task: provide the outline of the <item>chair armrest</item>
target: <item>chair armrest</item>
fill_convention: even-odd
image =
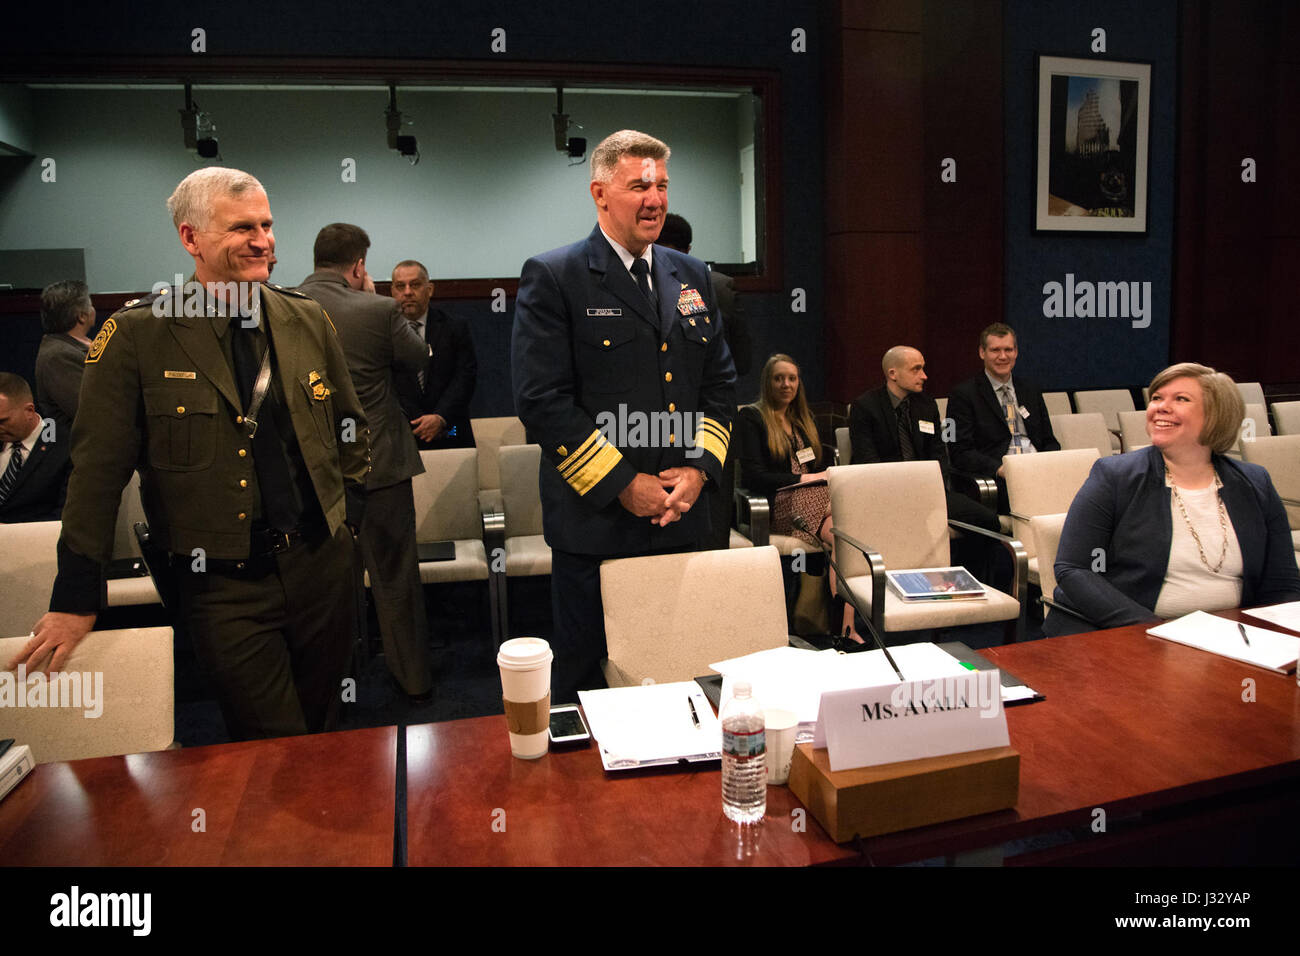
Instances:
[[[483,542],[490,568],[492,567],[494,552],[500,549],[499,553],[504,554],[505,532],[505,516],[503,511],[495,510],[489,505],[480,505],[480,512]]]
[[[1300,500],[1283,496],[1279,496],[1280,500],[1286,505],[1296,506],[1300,506]]]
[[[977,502],[992,511],[997,512],[998,500],[996,479],[967,474],[950,468],[949,476],[953,489]]]
[[[986,537],[1000,542],[1011,554],[1013,561],[1013,575],[1011,594],[1020,604],[1021,611],[1017,624],[1017,643],[1025,638],[1025,632],[1028,574],[1028,554],[1020,540],[968,523],[950,519],[948,525],[969,533]]]
[[[884,614],[886,579],[886,566],[882,555],[874,549],[862,543],[837,527],[832,526],[832,533],[837,542],[841,541],[863,554],[871,570],[872,588],[871,623],[879,636],[884,634]],[[858,607],[858,612],[862,613],[863,609]]]
[[[766,497],[751,495],[746,488],[736,487],[733,493],[733,499],[736,527],[749,538],[756,548],[770,544],[770,505]]]

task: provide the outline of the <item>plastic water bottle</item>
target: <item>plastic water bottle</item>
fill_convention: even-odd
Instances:
[[[755,823],[763,818],[766,808],[767,781],[764,712],[753,696],[749,682],[736,682],[733,696],[727,701],[721,712],[723,742],[722,751],[722,801],[724,816],[738,823]]]

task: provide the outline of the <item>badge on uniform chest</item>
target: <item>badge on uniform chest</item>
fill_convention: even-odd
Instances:
[[[684,287],[680,292],[677,304],[677,310],[681,315],[686,316],[708,312],[708,309],[701,295],[697,289]]]

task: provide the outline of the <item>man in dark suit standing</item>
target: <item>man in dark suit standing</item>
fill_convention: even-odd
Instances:
[[[365,231],[354,225],[337,223],[321,228],[314,245],[314,271],[297,290],[316,300],[335,323],[356,393],[371,427],[371,469],[366,480],[367,504],[359,534],[364,563],[369,573],[388,668],[411,701],[424,704],[433,698],[427,618],[417,558],[412,477],[425,471],[394,387],[394,374],[413,373],[426,365],[428,347],[389,299],[365,290],[368,276],[364,258],[371,243]]]
[[[394,266],[390,291],[403,316],[431,348],[431,355],[420,369],[402,373],[397,380],[398,395],[420,449],[476,447],[469,416],[469,403],[475,389],[477,370],[476,355],[467,323],[429,305],[434,287],[425,266],[416,260],[405,260]]]
[[[735,405],[733,364],[719,326],[712,284],[705,263],[655,244],[666,214],[669,147],[647,134],[625,129],[606,138],[592,151],[590,192],[597,209],[597,226],[585,240],[530,258],[522,269],[511,344],[516,411],[542,453],[540,484],[545,539],[551,547],[555,653],[552,701],[569,700],[577,689],[604,686],[598,663],[606,652],[598,568],[605,558],[698,550],[709,529],[707,508],[694,507],[706,481],[717,482],[726,457]]]
[[[1059,450],[1040,388],[1022,378],[1013,379],[1012,374],[1018,355],[1016,335],[1010,327],[1000,322],[988,326],[981,332],[979,353],[984,365],[983,373],[955,387],[950,394],[947,410],[955,425],[955,438],[952,459],[955,470],[974,477],[998,478],[999,512],[1006,513],[1007,506],[1002,461],[1004,455]]]
[[[0,372],[0,523],[60,520],[70,468],[70,437],[68,431],[59,431],[37,413],[29,385],[20,375]]]
[[[68,442],[77,409],[85,359],[91,343],[89,332],[95,323],[96,313],[85,282],[78,280],[65,280],[48,285],[41,294],[41,320],[45,333],[40,344],[35,367],[36,402],[44,414],[54,420],[55,428],[54,439]]]

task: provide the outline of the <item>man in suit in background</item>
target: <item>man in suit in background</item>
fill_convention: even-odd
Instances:
[[[0,371],[0,523],[60,520],[70,468],[70,435],[44,421],[36,410],[29,384],[20,375]]]
[[[431,347],[431,355],[421,369],[404,372],[397,380],[398,394],[420,450],[475,446],[469,415],[469,403],[475,389],[477,365],[473,342],[466,321],[429,306],[434,287],[426,267],[416,260],[403,260],[392,271],[391,294],[405,318]]]
[[[1007,503],[1002,461],[1004,455],[1060,450],[1060,446],[1053,433],[1048,413],[1039,387],[1021,378],[1013,379],[1012,374],[1018,355],[1016,335],[1010,327],[1000,322],[990,325],[981,331],[979,353],[984,365],[983,373],[958,385],[951,391],[947,410],[955,425],[955,438],[952,459],[954,469],[970,476],[997,479],[1000,513],[1006,513]]]
[[[53,419],[55,425],[54,440],[70,443],[71,427],[76,415],[85,358],[91,343],[89,332],[95,323],[96,313],[85,282],[78,280],[65,280],[48,285],[41,294],[41,320],[45,333],[40,343],[35,369],[36,402],[44,414]]]
[[[918,350],[905,346],[894,346],[882,358],[885,386],[860,395],[850,407],[850,438],[853,464],[923,460],[938,461],[943,478],[949,519],[965,522],[1000,533],[998,518],[994,512],[964,495],[951,490],[949,456],[943,437],[943,422],[935,400],[922,392],[926,379],[924,356]],[[989,580],[991,552],[982,538],[970,534],[953,540],[953,562],[965,566],[983,580]]]
[[[708,536],[708,509],[694,506],[706,482],[717,482],[726,459],[735,407],[734,368],[723,336],[717,333],[717,311],[707,267],[698,260],[656,245],[667,207],[667,145],[643,133],[625,129],[606,138],[592,152],[589,191],[596,207],[597,225],[585,240],[529,258],[521,272],[512,341],[515,405],[532,441],[542,446],[540,485],[545,539],[552,549],[552,597],[554,620],[553,701],[569,701],[577,690],[604,686],[599,664],[606,651],[599,572],[602,559],[697,550]]]
[[[401,314],[393,300],[367,291],[365,256],[371,244],[367,232],[352,224],[334,223],[320,230],[314,244],[314,271],[297,290],[317,300],[335,324],[351,377],[371,430],[371,469],[366,479],[367,504],[359,535],[364,562],[369,574],[387,665],[400,687],[412,702],[422,704],[432,700],[432,681],[427,618],[415,539],[415,513],[411,478],[425,471],[396,392],[393,377],[425,367],[429,348]]]
[[[748,373],[752,359],[752,344],[745,315],[731,277],[710,268],[710,275],[722,320],[723,333],[732,356],[738,378]],[[708,548],[721,550],[729,548],[735,477],[734,455],[729,454],[718,482],[706,485],[705,494],[711,518],[711,527]],[[656,245],[666,246],[684,254],[690,254],[693,238],[692,226],[683,216],[668,212]]]

